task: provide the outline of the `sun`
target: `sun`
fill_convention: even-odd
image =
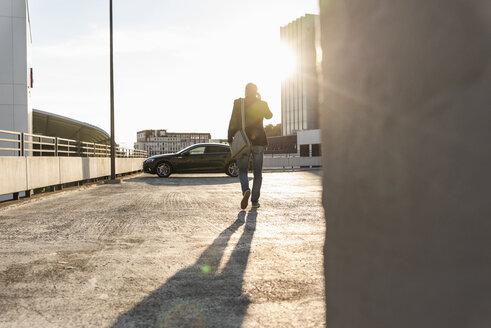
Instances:
[[[277,76],[283,80],[287,79],[295,73],[297,69],[297,57],[290,46],[284,43],[279,43],[276,49],[275,60],[273,64],[276,70]]]
[[[298,58],[295,54],[294,50],[287,44],[286,44],[279,41],[274,43],[270,43],[261,47],[262,51],[253,54],[251,53],[248,58],[254,58],[254,60],[248,61],[244,61],[245,67],[246,75],[255,76],[255,79],[267,81],[276,81],[278,82],[286,80],[295,74],[297,70],[297,66]]]

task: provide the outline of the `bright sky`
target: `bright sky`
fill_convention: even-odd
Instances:
[[[279,39],[280,27],[307,13],[318,14],[318,0],[138,0],[114,0],[115,119],[116,141],[126,147],[132,147],[138,131],[146,129],[166,129],[170,132],[210,132],[213,138],[226,138],[233,100],[242,96],[246,82],[256,83],[264,100],[268,102],[274,115],[273,119],[264,123],[281,123],[280,83],[282,75],[288,71],[288,57],[282,53]],[[109,81],[109,53],[108,0],[29,0],[33,44],[34,88],[32,94],[32,107],[90,123],[110,132]]]

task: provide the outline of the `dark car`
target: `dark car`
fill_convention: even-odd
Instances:
[[[167,177],[172,173],[193,173],[216,172],[223,172],[230,176],[234,177],[238,176],[238,169],[236,161],[231,158],[231,151],[229,146],[224,144],[206,143],[208,144],[196,144],[183,149],[176,153],[168,154],[163,154],[150,157],[143,163],[143,170],[147,173],[156,174],[160,177]]]

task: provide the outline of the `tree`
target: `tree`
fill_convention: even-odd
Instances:
[[[265,128],[266,136],[269,137],[277,136],[281,136],[281,124],[274,125],[270,124],[268,124]]]

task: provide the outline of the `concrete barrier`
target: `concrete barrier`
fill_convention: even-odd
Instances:
[[[67,183],[89,179],[93,179],[101,177],[110,175],[110,158],[92,158],[86,157],[82,158],[78,157],[71,158],[67,157],[60,157],[60,170],[61,179],[62,183]]]
[[[83,158],[75,157],[71,158],[67,157],[60,161],[60,173],[62,181],[66,183],[78,181],[91,178],[88,175],[84,174],[88,169],[89,158]]]
[[[27,182],[28,190],[48,186],[61,184],[60,169],[60,160],[56,157],[26,157],[27,166]]]
[[[82,157],[15,157],[5,156],[0,158],[0,195],[15,193],[38,188],[109,176],[110,174],[110,158]],[[138,158],[116,158],[116,174],[120,174],[134,172],[141,170],[144,159]]]
[[[116,161],[116,174],[121,174],[127,172],[137,171],[143,169],[143,160],[138,161],[140,162],[134,161],[126,161],[125,158],[117,158]]]
[[[85,173],[90,177],[88,178],[93,179],[105,176],[109,176],[111,168],[110,158],[91,158],[88,164],[89,171]],[[120,159],[126,162],[132,162],[134,159]],[[123,171],[116,174],[131,172],[134,170],[125,170]],[[116,161],[116,170],[117,166],[118,161]],[[142,162],[144,160],[139,160]]]
[[[12,193],[20,191],[28,190],[27,176],[26,161],[26,157],[18,157],[2,156],[0,159],[0,195],[5,194]]]

